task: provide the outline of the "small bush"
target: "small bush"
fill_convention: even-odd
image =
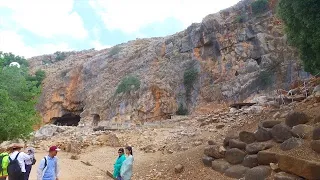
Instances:
[[[197,68],[196,70],[193,66],[193,68],[187,69],[184,73],[184,83],[186,90],[186,95],[189,96],[191,92],[194,82],[196,81],[198,77],[198,73]]]
[[[110,50],[109,55],[112,56],[113,56],[119,53],[122,49],[122,48],[118,46],[115,46]]]
[[[140,80],[136,77],[132,76],[128,76],[128,77],[123,78],[121,82],[118,86],[116,92],[117,94],[121,93],[125,93],[130,91],[131,90],[136,90],[140,88]]]
[[[177,115],[187,115],[188,113],[188,109],[184,108],[183,104],[181,102],[178,109],[176,112]]]
[[[257,15],[265,12],[269,10],[268,0],[257,0],[251,3],[252,11],[253,15]]]
[[[67,56],[65,56],[67,55],[63,52],[58,51],[54,53],[56,55],[55,59],[56,61],[60,61],[65,60]]]
[[[272,80],[272,73],[267,71],[261,71],[259,75],[258,74],[258,79],[259,85],[263,88],[270,87],[268,86],[272,85],[273,81]]]
[[[246,19],[246,16],[244,14],[242,15],[237,16],[235,21],[238,23],[244,23]]]

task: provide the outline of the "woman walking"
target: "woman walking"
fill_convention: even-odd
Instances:
[[[120,172],[121,180],[131,180],[132,174],[132,170],[134,158],[133,157],[132,147],[128,146],[125,149],[125,154],[127,155],[126,159],[123,163],[121,167]]]
[[[118,155],[119,155],[114,165],[114,168],[113,177],[118,180],[121,180],[120,174],[120,170],[122,166],[122,165],[126,158],[124,154],[124,149],[122,148],[121,147],[118,151]]]

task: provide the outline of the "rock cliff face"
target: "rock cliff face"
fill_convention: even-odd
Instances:
[[[233,7],[205,17],[201,23],[191,25],[186,30],[167,37],[143,39],[139,39],[118,45],[112,48],[99,51],[89,50],[78,52],[68,52],[65,60],[55,61],[55,55],[49,55],[34,57],[29,60],[33,71],[40,68],[47,72],[47,77],[43,84],[43,91],[38,108],[45,122],[50,122],[65,115],[71,114],[81,117],[81,122],[87,124],[138,124],[148,121],[167,119],[169,115],[175,113],[180,105],[186,108],[191,112],[197,106],[202,103],[218,101],[240,101],[261,90],[271,90],[275,88],[281,88],[288,89],[294,81],[304,77],[297,60],[298,55],[294,49],[288,46],[281,23],[275,16],[272,10],[260,15],[255,16],[251,14],[250,5],[253,0],[243,0]],[[141,81],[140,89],[124,93],[116,94],[116,89],[121,79],[129,75],[134,75]],[[197,70],[199,74],[192,85],[190,93],[186,93],[184,82],[184,71],[191,68]],[[271,8],[274,1],[271,1]]]

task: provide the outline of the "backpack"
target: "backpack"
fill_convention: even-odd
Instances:
[[[36,161],[36,159],[34,158],[32,158],[32,164],[30,165],[35,165]]]
[[[3,159],[7,156],[9,155],[7,154],[1,154],[0,157],[0,176],[3,176],[4,174],[4,169],[8,168],[7,167],[3,167]]]
[[[20,153],[20,151],[16,156],[14,160],[11,159],[9,155],[9,161],[8,170],[7,170],[9,175],[17,175],[22,173],[21,168],[17,159]]]

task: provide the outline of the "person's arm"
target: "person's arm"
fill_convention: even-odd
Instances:
[[[45,167],[43,166],[45,166],[45,162],[44,157],[40,162],[37,172],[37,180],[42,180],[43,172],[43,171]]]
[[[59,175],[60,171],[59,167],[58,158],[56,158],[56,167],[55,171],[56,175],[56,180],[59,180]]]

